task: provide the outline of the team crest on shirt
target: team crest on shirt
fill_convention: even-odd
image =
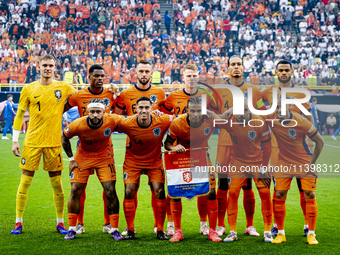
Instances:
[[[248,91],[244,91],[243,94],[244,94],[244,98],[248,98]]]
[[[65,133],[69,133],[69,129],[68,126],[65,130]]]
[[[62,92],[59,90],[56,90],[54,91],[55,95],[56,99],[57,97],[57,101],[60,101],[60,99],[62,96]]]
[[[110,128],[106,128],[108,129],[104,130],[104,132],[103,132],[105,137],[109,136],[111,133],[111,129]]]
[[[109,106],[110,102],[111,101],[107,98],[103,98],[105,99],[102,99],[103,103],[104,103],[105,107]]]
[[[153,134],[157,137],[161,134],[161,130],[160,127],[158,127],[153,130]]]
[[[232,184],[231,183],[231,178],[229,176],[227,179],[228,185]]]
[[[189,171],[184,172],[182,173],[183,181],[187,183],[190,183],[192,180],[192,173]]]
[[[123,179],[126,180],[128,176],[128,174],[126,173],[123,174]]]
[[[248,138],[251,138],[249,139],[254,140],[256,137],[257,136],[256,131],[249,131],[248,134]]]
[[[21,164],[24,165],[25,165],[26,161],[25,158],[22,158],[21,160]]]
[[[151,94],[150,99],[152,103],[156,103],[157,101],[157,96],[156,95],[152,95]]]
[[[211,130],[211,129],[212,128],[208,127],[204,129],[204,135],[209,135]]]
[[[296,130],[294,129],[289,129],[288,131],[288,135],[289,134],[291,139],[296,139]]]
[[[71,172],[70,177],[71,181],[74,177],[74,172]]]

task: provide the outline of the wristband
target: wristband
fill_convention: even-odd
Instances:
[[[18,142],[18,138],[19,138],[20,131],[18,130],[13,129],[13,133],[12,140],[14,142]]]
[[[73,156],[71,157],[69,157],[69,161],[74,161],[75,160]]]

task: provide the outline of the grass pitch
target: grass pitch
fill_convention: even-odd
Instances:
[[[136,231],[136,240],[117,242],[112,239],[110,235],[102,233],[103,215],[102,188],[96,176],[91,176],[86,190],[87,194],[84,219],[86,232],[72,241],[65,241],[62,235],[55,232],[56,218],[52,191],[47,173],[41,169],[35,173],[34,179],[29,191],[29,196],[23,220],[23,234],[11,236],[10,232],[15,223],[15,200],[21,174],[19,167],[19,159],[14,156],[11,151],[11,140],[1,140],[0,153],[1,157],[0,166],[0,254],[101,254],[115,252],[119,254],[183,254],[259,254],[340,254],[340,246],[338,234],[340,203],[340,173],[334,173],[319,179],[317,190],[317,200],[319,212],[316,232],[319,245],[315,246],[307,246],[306,239],[303,235],[303,215],[300,207],[298,190],[294,181],[288,194],[287,203],[287,213],[285,227],[287,238],[287,243],[276,245],[263,242],[263,224],[259,197],[256,190],[256,207],[254,224],[262,237],[251,237],[243,235],[246,225],[244,211],[242,205],[242,191],[239,200],[238,233],[239,240],[232,243],[213,243],[199,233],[199,218],[196,204],[196,200],[189,202],[183,200],[182,227],[185,239],[179,243],[173,243],[157,240],[153,230],[154,221],[152,212],[150,191],[146,176],[142,176],[140,188],[138,195],[138,206],[135,223]],[[117,182],[116,187],[120,202],[120,232],[126,227],[122,204],[124,196],[124,189],[122,173],[122,167],[124,159],[126,135],[113,135],[113,142],[115,149],[115,158],[117,174]],[[335,142],[328,136],[324,136],[325,146],[317,163],[330,165],[339,164],[340,142]],[[67,215],[67,203],[70,192],[70,186],[68,174],[68,161],[64,160],[64,170],[62,176],[65,193],[65,224],[68,228]],[[210,156],[213,162],[216,155],[211,148]],[[212,138],[211,147],[216,146],[216,139]],[[21,151],[24,136],[20,136]],[[74,151],[76,139],[72,139],[72,143]],[[229,232],[227,223],[225,231]]]

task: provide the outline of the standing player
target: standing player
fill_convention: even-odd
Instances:
[[[268,88],[262,92],[263,100],[268,102],[271,107],[273,100],[273,88],[276,87],[278,92],[276,93],[281,94],[281,88],[290,88],[295,86],[291,82],[291,78],[294,71],[291,63],[285,60],[282,60],[278,62],[276,69],[276,73],[278,77],[279,82],[279,86],[272,86]],[[304,216],[304,232],[306,236],[308,232],[308,224],[306,214],[306,203],[304,193],[301,187],[300,179],[296,178],[298,186],[300,193],[300,203]],[[276,139],[272,133],[272,152],[271,156],[270,163],[273,166],[277,165],[279,150],[278,145]],[[287,96],[291,97],[300,98],[304,98],[306,95],[299,93],[287,93]],[[274,222],[272,230],[272,234],[273,236],[277,235],[278,231],[276,221],[274,217]],[[311,113],[311,108],[309,103],[304,103],[303,106]],[[291,108],[291,111],[300,114],[302,114],[299,109],[295,106],[294,108]],[[313,116],[308,114],[306,117],[311,123],[314,123]],[[309,139],[309,147],[312,152],[313,146],[313,142]],[[273,198],[275,201],[275,193]]]
[[[48,171],[51,185],[53,189],[53,197],[56,208],[57,220],[57,224],[56,231],[62,234],[68,233],[63,223],[64,203],[64,193],[61,180],[61,171],[63,168],[63,163],[60,136],[61,134],[61,125],[65,102],[70,95],[76,91],[68,84],[53,80],[56,61],[54,57],[47,54],[39,59],[39,67],[41,79],[25,86],[21,93],[19,102],[17,115],[14,122],[13,133],[13,141],[12,150],[15,156],[21,157],[20,167],[22,168],[22,174],[16,200],[16,224],[12,231],[12,234],[20,234],[22,231],[22,219],[28,196],[28,190],[32,182],[35,171],[39,166],[41,155],[43,155],[43,169]],[[24,142],[24,146],[22,156],[20,154],[20,148],[18,139],[24,115],[27,109],[30,111],[30,124]]]
[[[163,163],[161,151],[163,137],[167,131],[172,120],[173,116],[165,115],[158,117],[155,115],[151,114],[153,106],[150,98],[146,97],[140,97],[136,103],[136,107],[137,115],[128,118],[124,120],[119,124],[118,131],[128,134],[129,140],[129,144],[126,148],[125,160],[123,166],[125,190],[124,207],[124,211],[128,229],[125,239],[132,240],[135,238],[134,225],[136,206],[134,197],[137,191],[141,174],[146,174],[149,178],[149,183],[153,188],[155,195],[156,204],[155,208],[157,229],[157,238],[160,240],[168,240],[163,231],[166,212],[166,206],[164,186],[164,176]]]
[[[262,95],[258,88],[243,81],[243,74],[244,68],[242,60],[239,56],[232,56],[228,61],[228,71],[230,78],[228,84],[236,86],[243,91],[245,98],[248,98],[248,88],[251,87],[253,91],[253,99],[254,107],[258,109],[266,109],[262,99]],[[217,193],[218,207],[218,223],[217,232],[221,237],[225,232],[225,217],[227,206],[228,180],[226,175],[224,173],[220,173]],[[253,225],[253,221],[255,208],[255,195],[252,187],[252,183],[251,179],[248,179],[247,185],[242,187],[244,193],[243,204],[246,216],[247,227],[244,233],[253,236],[259,236],[259,235]],[[221,130],[219,136],[216,161],[216,165],[221,167],[229,165],[229,157],[231,152],[232,144],[231,138],[226,130]],[[218,107],[224,112],[233,106],[233,100],[231,92],[225,88],[215,88],[221,97],[222,105]]]
[[[278,235],[271,243],[281,243],[286,242],[284,227],[284,223],[286,212],[285,202],[292,178],[296,177],[300,178],[301,188],[304,193],[306,204],[306,214],[309,229],[307,235],[307,240],[308,244],[319,244],[315,237],[315,231],[317,216],[317,207],[315,194],[317,183],[317,172],[311,172],[310,170],[316,170],[314,165],[322,150],[324,143],[323,139],[311,122],[301,115],[287,110],[286,115],[281,115],[281,105],[279,101],[276,112],[276,116],[278,120],[273,121],[273,126],[272,131],[276,137],[279,149],[279,154],[277,166],[282,170],[284,166],[288,171],[274,171],[274,188],[276,196],[274,202],[274,216],[276,219],[278,227]],[[310,152],[306,142],[306,135],[316,144],[313,154]]]
[[[135,115],[137,113],[136,108],[137,100],[141,97],[146,97],[150,98],[152,105],[152,110],[157,110],[160,104],[165,98],[165,93],[162,88],[151,85],[151,78],[153,73],[151,63],[142,59],[137,65],[137,84],[126,89],[122,91],[119,97],[115,108],[114,113],[121,115],[125,112],[129,116]],[[152,200],[151,202],[153,210],[155,222],[156,225],[156,200],[154,192],[151,192],[152,196]],[[137,193],[136,191],[135,202],[135,207],[137,210],[137,204],[138,202],[137,197]],[[127,230],[125,230],[121,233],[126,236]],[[127,139],[127,146],[129,142]],[[156,227],[154,224],[154,229]]]
[[[254,180],[260,196],[264,225],[264,242],[271,242],[273,239],[270,231],[272,220],[272,208],[270,190],[270,178],[267,172],[271,149],[271,141],[269,128],[262,117],[250,113],[247,102],[245,102],[244,115],[235,115],[230,119],[228,124],[219,125],[220,128],[225,128],[230,135],[233,145],[230,160],[230,166],[235,168],[228,172],[228,180],[229,196],[227,204],[228,220],[230,228],[230,233],[223,241],[230,242],[237,240],[237,229],[238,199],[241,188],[247,185],[248,182]],[[227,118],[222,115],[223,120]]]
[[[201,90],[198,90],[197,85],[198,80],[199,76],[199,70],[195,64],[188,64],[184,67],[183,74],[183,79],[185,83],[185,87],[184,89],[171,92],[165,101],[160,104],[160,110],[166,113],[185,114],[187,111],[188,100],[192,97],[196,96],[200,96],[203,94]],[[206,196],[199,196],[197,200],[198,211],[200,216],[200,232],[205,235],[208,235],[209,231],[207,224],[208,211],[207,206],[208,202]],[[167,235],[174,235],[174,223],[173,223],[170,205],[170,199],[167,195],[167,212],[168,222]]]
[[[213,121],[209,122],[204,119],[201,113],[201,107],[202,101],[200,97],[194,97],[188,100],[187,109],[187,114],[182,114],[171,123],[170,128],[170,134],[167,138],[165,144],[165,149],[183,153],[186,149],[208,147],[208,141],[213,131]],[[222,240],[218,235],[216,231],[217,217],[217,203],[215,190],[216,182],[214,174],[210,172],[210,192],[206,197],[208,202],[207,208],[209,220],[209,226],[208,239],[214,242],[221,242]],[[173,242],[177,242],[183,240],[183,235],[181,227],[181,222],[182,206],[181,199],[171,199],[171,209],[176,231],[170,241]],[[211,167],[211,162],[207,153],[207,162]],[[177,145],[173,144],[177,141]]]
[[[92,65],[89,70],[89,76],[90,86],[79,91],[70,96],[66,103],[65,108],[65,112],[71,108],[77,105],[80,117],[88,115],[87,106],[90,100],[94,98],[98,98],[102,100],[105,106],[105,112],[108,113],[115,107],[117,101],[109,90],[103,87],[103,83],[105,78],[105,72],[104,68],[99,65]],[[80,199],[80,211],[78,215],[77,233],[80,234],[85,231],[84,226],[83,218],[84,214],[84,208],[86,196],[86,183]],[[103,232],[109,232],[111,227],[110,222],[109,216],[107,212],[107,202],[106,197],[103,191],[104,211],[104,223]],[[112,146],[112,142],[110,138],[110,146]]]
[[[119,201],[115,190],[116,176],[116,172],[113,157],[113,148],[111,138],[111,134],[116,128],[123,117],[116,115],[111,115],[105,114],[106,106],[104,101],[96,98],[89,101],[87,108],[88,117],[82,117],[72,122],[69,127],[65,129],[62,138],[62,144],[65,151],[70,160],[70,166],[71,192],[68,204],[69,232],[64,238],[68,240],[75,238],[77,228],[76,225],[80,210],[80,198],[87,183],[91,171],[96,170],[99,179],[104,189],[104,192],[107,199],[107,210],[109,217],[109,222],[112,228],[110,232],[115,240],[124,240],[118,231],[119,215]],[[79,136],[79,145],[74,159],[69,139],[75,136]]]

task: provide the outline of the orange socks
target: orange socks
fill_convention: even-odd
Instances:
[[[109,215],[107,211],[107,199],[104,191],[103,189],[103,194],[104,210],[104,225],[106,225],[110,223],[111,222],[110,219]],[[111,226],[112,228],[112,223]]]
[[[300,192],[300,204],[303,212],[304,218],[304,225],[308,225],[308,218],[306,214],[306,201],[304,196],[304,192],[303,191],[301,192],[300,190],[299,194]]]
[[[68,213],[69,228],[70,227],[76,227],[77,222],[78,214],[72,213]]]
[[[173,222],[173,219],[171,211],[171,200],[169,196],[167,194],[166,201],[166,207],[167,221],[169,222]]]
[[[86,190],[85,192],[86,188],[87,184],[86,184],[80,198],[80,209],[78,217],[78,223],[83,225],[84,227],[83,217],[84,219],[84,210],[86,195]]]
[[[197,198],[197,205],[200,218],[200,222],[207,222],[208,210],[207,206],[208,202],[206,196],[201,196]]]
[[[308,225],[309,231],[315,231],[316,224],[317,218],[318,209],[315,197],[314,199],[306,199],[306,214],[308,222]]]
[[[156,199],[157,201],[155,194],[153,190],[151,190],[151,203],[153,212],[154,220],[154,227],[158,226],[157,225],[157,203]]]
[[[272,206],[270,193],[270,189],[268,188],[262,188],[258,190],[261,200],[261,207],[264,223],[264,231],[269,231],[271,230],[272,218]]]
[[[134,222],[136,210],[134,199],[126,199],[124,198],[123,206],[124,210],[124,212],[127,224],[128,230],[130,230],[134,231]]]
[[[286,199],[281,199],[275,198],[274,205],[274,217],[276,218],[277,226],[278,226],[278,230],[284,230],[284,222],[286,214],[286,208],[285,203]]]
[[[111,228],[117,228],[118,230],[119,218],[119,214],[111,214],[113,215],[109,215],[109,223],[111,224]]]
[[[172,215],[176,231],[180,229],[181,229],[181,221],[182,209],[182,205],[181,201],[176,202],[172,202],[171,200],[171,207]]]
[[[164,229],[164,225],[166,214],[166,199],[161,199],[163,200],[157,199],[155,199],[156,205],[155,211],[157,219],[157,231],[163,231]]]
[[[138,202],[137,194],[138,190],[137,190],[135,194],[134,201],[135,206],[135,210],[137,210]]]
[[[209,222],[209,226],[211,229],[216,230],[217,220],[218,213],[217,209],[218,207],[216,198],[215,200],[208,200],[208,212]]]
[[[274,210],[274,206],[276,197],[276,193],[275,188],[273,192],[272,207],[272,211],[273,215],[272,213],[273,217],[272,216],[273,220],[273,224],[277,226],[276,217],[275,219]]]
[[[230,227],[230,231],[234,231],[237,232],[237,223],[238,205],[238,199],[240,191],[240,188],[233,188],[229,189],[229,196],[227,204],[228,222]]]
[[[255,195],[253,189],[248,189],[250,190],[242,190],[244,191],[243,204],[246,216],[247,226],[247,227],[252,226],[253,226],[253,221],[255,209]]]
[[[222,226],[225,227],[225,216],[227,208],[227,198],[228,190],[222,190],[218,189],[217,192],[218,213],[218,226]]]

